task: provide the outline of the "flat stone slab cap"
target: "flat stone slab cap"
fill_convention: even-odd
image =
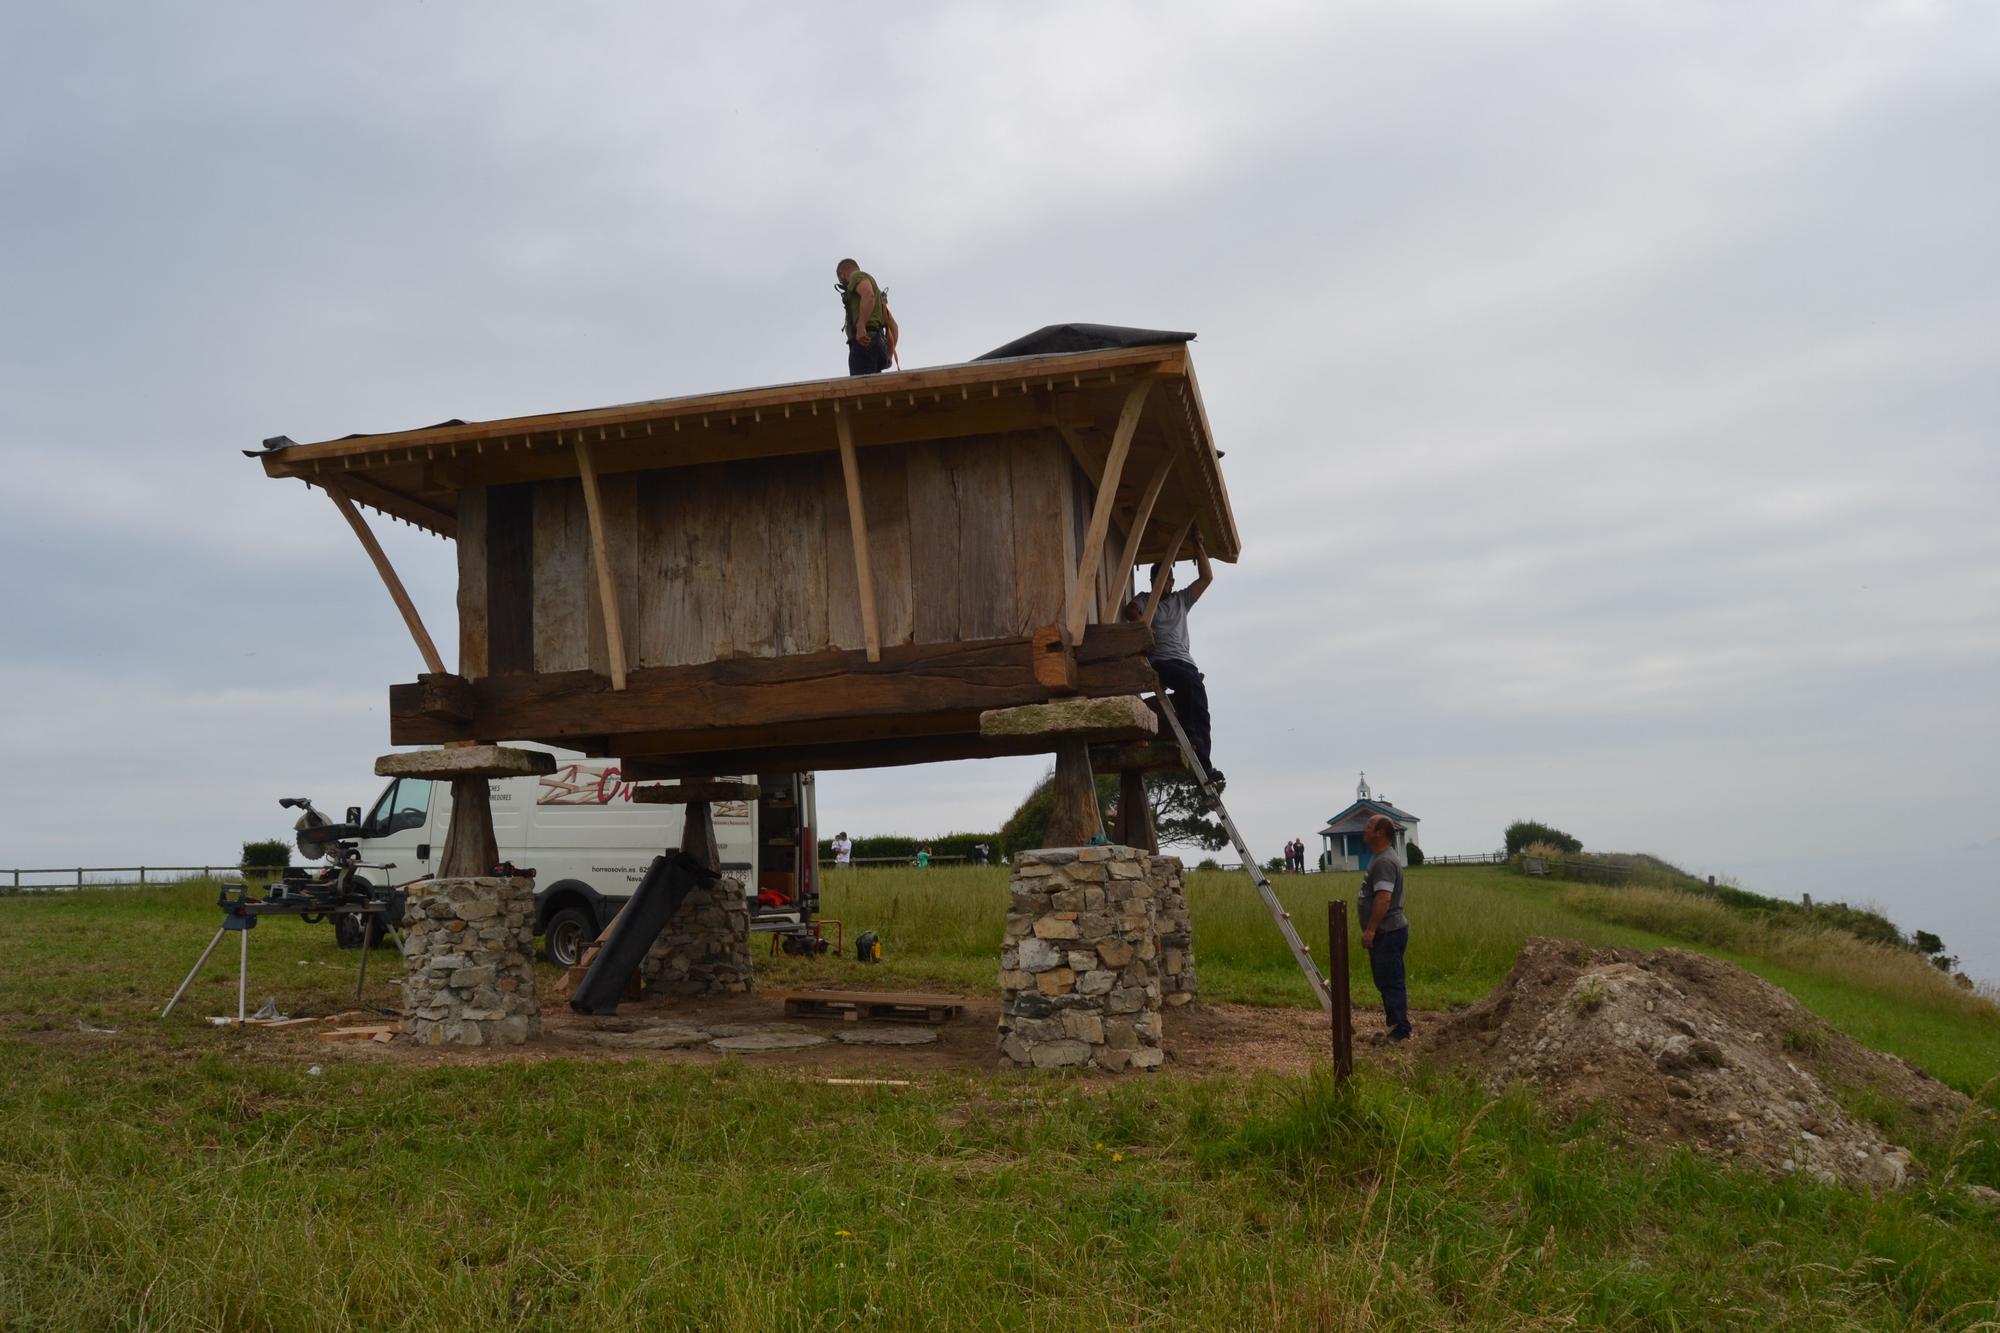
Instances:
[[[938,1031],[932,1028],[904,1026],[893,1027],[872,1026],[855,1028],[843,1028],[835,1033],[837,1040],[845,1044],[876,1046],[913,1046],[933,1044],[938,1040]]]
[[[634,787],[631,798],[635,803],[684,804],[709,801],[737,801],[758,799],[762,790],[757,783],[715,781],[698,783],[693,782],[668,785],[643,785]]]
[[[734,1053],[760,1053],[804,1049],[826,1044],[826,1038],[809,1033],[777,1032],[766,1031],[717,1038],[709,1044],[716,1050]]]
[[[377,757],[374,772],[380,776],[405,776],[439,778],[502,778],[550,774],[555,771],[554,756],[545,752],[492,745],[481,745],[398,752]]]
[[[982,711],[979,730],[984,737],[1050,736],[1135,739],[1157,734],[1158,718],[1140,696],[1116,696],[1105,698],[1064,698],[1045,703]]]

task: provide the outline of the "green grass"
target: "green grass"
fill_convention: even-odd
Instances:
[[[195,887],[0,900],[0,933],[13,947],[0,1007],[0,1328],[756,1328],[1385,1327],[1876,1328],[2000,1326],[2000,1217],[1949,1185],[1950,1145],[1929,1145],[1930,1183],[1892,1198],[1732,1171],[1683,1153],[1642,1152],[1596,1114],[1561,1125],[1519,1090],[1498,1098],[1435,1071],[1364,1075],[1343,1090],[1321,1077],[1146,1078],[1111,1082],[939,1072],[909,1088],[835,1087],[785,1066],[556,1059],[428,1068],[327,1049],[319,1077],[254,1033],[216,1031],[201,1019],[234,1006],[234,954],[216,958],[185,1009],[163,1024],[152,1016],[213,931],[212,889]],[[993,986],[1005,872],[937,869],[828,876],[827,911],[885,936],[884,967],[757,958],[768,980]],[[1653,947],[1668,936],[1589,916],[1560,886],[1459,869],[1411,874],[1412,982],[1421,1005],[1476,999],[1511,966],[1519,939],[1542,933]],[[1809,967],[1809,957],[1766,970],[1837,1026],[1960,1068],[1960,1085],[2000,1068],[1996,1025]],[[1198,874],[1191,887],[1205,995],[1262,1003],[1299,1003],[1304,988],[1242,877]],[[346,1004],[355,955],[333,949],[329,930],[269,921],[252,936],[252,997],[320,1011]],[[1351,895],[1354,876],[1283,879],[1279,888],[1320,952],[1328,891]],[[370,1004],[393,1005],[393,957],[371,964]],[[1855,1113],[1893,1123],[1898,1110],[1855,1097]],[[1973,1145],[1973,1178],[1994,1171],[1988,1145]]]
[[[1839,932],[1794,931],[1686,894],[1662,890],[1584,888],[1522,877],[1497,866],[1410,870],[1407,893],[1413,933],[1407,963],[1412,1004],[1433,1010],[1461,1007],[1482,997],[1511,970],[1522,941],[1540,935],[1639,948],[1688,947],[1732,961],[1793,992],[1807,1007],[1863,1043],[1901,1056],[1969,1095],[2000,1070],[2000,1010],[1953,985],[1909,951],[1855,943]],[[886,957],[878,969],[849,962],[788,963],[775,970],[788,984],[835,977],[843,984],[893,984],[991,988],[997,984],[997,948],[1006,910],[1006,870],[971,867],[922,871],[861,869],[824,876],[826,914],[843,919],[848,935],[870,928],[882,935]],[[1308,1005],[1310,994],[1246,876],[1238,872],[1194,872],[1188,877],[1203,998],[1275,1005]],[[1326,958],[1328,898],[1351,904],[1359,875],[1278,876],[1273,883],[1315,958]],[[1356,932],[1350,928],[1350,966],[1359,1003],[1373,998]]]

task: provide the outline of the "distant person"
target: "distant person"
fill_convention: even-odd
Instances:
[[[929,869],[931,862],[931,849],[927,846],[922,846],[916,854],[915,863],[917,869]]]
[[[832,846],[836,867],[850,867],[852,859],[852,842],[848,834],[842,830],[832,841]]]
[[[1358,917],[1362,924],[1361,943],[1369,956],[1372,978],[1383,999],[1386,1029],[1381,1041],[1403,1042],[1412,1036],[1407,1006],[1405,955],[1410,933],[1404,910],[1404,869],[1394,849],[1394,826],[1386,816],[1378,814],[1369,819],[1362,832],[1363,842],[1372,855],[1359,892]]]
[[[973,844],[971,851],[971,859],[973,864],[983,866],[991,863],[991,849],[989,844],[983,841]]]
[[[1213,784],[1220,788],[1224,776],[1213,768],[1211,757],[1211,718],[1203,673],[1194,665],[1187,625],[1188,611],[1214,581],[1212,568],[1199,532],[1192,539],[1199,577],[1185,590],[1175,590],[1173,569],[1162,561],[1152,567],[1152,587],[1160,592],[1152,626],[1154,641],[1151,663],[1164,690],[1172,690],[1174,707],[1201,766]],[[1127,619],[1143,620],[1144,600],[1135,597],[1126,610]]]
[[[886,293],[871,275],[862,270],[853,258],[845,258],[837,266],[836,273],[844,310],[844,331],[847,339],[849,376],[876,374],[888,369],[895,358],[900,329],[889,309]]]

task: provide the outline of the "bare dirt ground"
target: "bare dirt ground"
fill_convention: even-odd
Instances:
[[[242,1039],[275,1055],[365,1059],[435,1065],[529,1062],[548,1058],[658,1061],[702,1065],[730,1059],[816,1071],[830,1077],[906,1078],[947,1071],[998,1072],[999,1001],[993,996],[961,996],[959,1013],[938,1025],[786,1017],[779,992],[711,998],[661,998],[627,1002],[611,1017],[580,1016],[561,1004],[544,1006],[542,1037],[521,1047],[482,1049],[421,1047],[400,1036],[391,1041],[323,1040],[321,1025],[247,1030]],[[1223,1073],[1303,1073],[1330,1060],[1329,1024],[1319,1009],[1258,1007],[1233,1004],[1193,1004],[1166,1011],[1167,1070],[1197,1077]],[[805,1048],[745,1052],[716,1049],[710,1038],[766,1032],[781,1041],[795,1034],[823,1039]],[[1366,1039],[1382,1030],[1381,1013],[1356,1010],[1357,1060],[1364,1063],[1403,1057],[1403,1050],[1376,1049]],[[935,1032],[936,1041],[919,1045],[847,1044],[839,1036],[859,1029],[895,1041]],[[1413,1014],[1419,1032],[1441,1021],[1440,1014]],[[346,1021],[355,1025],[393,1023],[393,1018],[356,1016]]]
[[[1574,941],[1529,939],[1508,979],[1477,1004],[1444,1020],[1420,1046],[1436,1060],[1482,1072],[1495,1087],[1519,1078],[1535,1084],[1560,1113],[1607,1102],[1630,1132],[1646,1140],[1680,1143],[1777,1172],[1800,1171],[1878,1188],[1901,1185],[1911,1168],[1910,1159],[1874,1126],[1844,1110],[1840,1093],[1892,1100],[1931,1133],[1948,1136],[1969,1106],[1966,1098],[1899,1059],[1864,1048],[1811,1014],[1787,993],[1738,967],[1684,950],[1592,949]]]

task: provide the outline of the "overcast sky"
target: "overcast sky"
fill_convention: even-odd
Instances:
[[[1427,851],[1482,852],[1520,815],[1559,823],[1596,848],[1652,850],[1699,867],[2000,840],[2000,9],[1984,3],[993,4],[878,7],[412,3],[258,4],[9,3],[0,18],[0,865],[213,859],[284,827],[277,795],[364,803],[386,738],[386,689],[422,665],[361,552],[322,494],[268,479],[237,451],[281,432],[299,440],[833,375],[845,368],[830,266],[852,252],[894,293],[906,366],[957,362],[1043,324],[1070,319],[1188,329],[1246,548],[1192,620],[1235,814],[1261,850],[1313,832],[1351,799],[1357,771],[1420,818]],[[822,822],[860,832],[994,828],[1041,768],[1024,759],[824,778]],[[391,524],[385,539],[440,643],[454,641],[450,545]]]

